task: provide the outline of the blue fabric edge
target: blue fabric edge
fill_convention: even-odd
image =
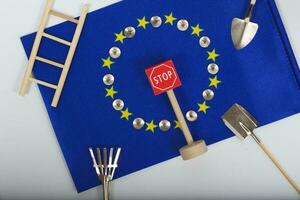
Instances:
[[[284,47],[294,74],[299,90],[300,88],[300,70],[294,53],[290,42],[285,28],[278,9],[276,4],[275,0],[269,0],[268,3],[270,10],[279,33]]]

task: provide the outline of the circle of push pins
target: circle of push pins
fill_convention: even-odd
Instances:
[[[133,127],[138,130],[139,130],[143,128],[145,124],[145,121],[141,118],[136,118],[133,122]]]
[[[171,125],[170,121],[166,120],[162,120],[161,122],[160,120],[159,126],[160,130],[164,132],[168,131],[171,127]]]
[[[127,38],[133,38],[134,37],[136,33],[136,29],[133,27],[127,27],[126,29],[125,27],[124,34]]]
[[[113,85],[114,81],[115,80],[113,75],[112,74],[108,74],[104,76],[103,79],[103,83],[108,86]]]
[[[188,121],[193,122],[195,122],[198,118],[198,114],[194,111],[190,110],[192,111],[188,111],[186,114],[186,117]]]
[[[119,99],[117,99],[113,101],[113,108],[118,111],[122,110],[124,108],[124,104],[123,100]]]
[[[177,29],[182,32],[187,31],[190,26],[188,21],[185,19],[180,19],[177,23]],[[150,20],[151,25],[155,28],[158,28],[162,26],[163,22],[162,18],[159,16],[153,16]],[[109,50],[109,54],[111,58],[116,59],[120,57],[122,53],[120,47],[113,47]],[[136,34],[136,30],[133,26],[129,26],[124,29],[124,34],[126,38],[134,38]],[[164,132],[169,130],[172,126],[169,120],[162,120],[159,124],[160,130]],[[108,74],[103,77],[103,83],[108,86],[114,85],[115,79],[112,74]],[[206,36],[200,37],[199,43],[202,48],[206,48],[210,46],[211,42],[210,38]],[[133,122],[133,127],[138,130],[142,129],[145,125],[145,121],[141,118],[136,118]],[[121,111],[124,107],[124,103],[122,99],[118,99],[112,102],[113,108],[117,111]],[[214,63],[210,63],[207,68],[208,72],[212,75],[216,75],[219,71],[219,66]],[[191,110],[186,113],[186,117],[188,121],[193,122],[197,120],[198,116],[197,112]],[[203,91],[202,95],[204,99],[208,101],[214,99],[214,92],[209,89]]]
[[[199,43],[202,48],[206,48],[209,47],[209,46],[211,42],[209,37],[205,36],[204,36],[200,38]]]
[[[152,26],[155,28],[157,28],[161,26],[162,24],[162,19],[158,16],[153,16],[150,21]]]
[[[204,93],[202,94],[204,99],[208,101],[212,100],[214,97],[214,92],[210,89],[208,89],[202,92]]]
[[[183,19],[182,19],[177,22],[177,26],[178,30],[182,31],[186,31],[189,27],[189,24],[187,20]]]
[[[121,55],[121,50],[117,47],[113,47],[109,50],[109,54],[112,58],[116,59],[120,57]]]
[[[217,64],[213,63],[212,63],[208,65],[208,69],[207,67],[209,73],[213,75],[216,75],[219,71],[219,66]]]

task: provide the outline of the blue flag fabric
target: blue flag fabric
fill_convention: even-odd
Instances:
[[[116,172],[117,178],[167,160],[179,155],[178,149],[186,144],[166,94],[154,96],[144,69],[170,59],[173,60],[182,83],[181,87],[174,90],[184,114],[191,109],[198,113],[198,120],[188,123],[195,140],[204,139],[208,145],[234,136],[223,124],[220,117],[232,104],[237,102],[246,107],[264,125],[300,112],[300,94],[299,89],[300,73],[274,1],[270,0],[258,0],[253,15],[253,21],[260,25],[259,31],[253,41],[244,50],[236,51],[233,46],[230,33],[231,22],[234,17],[243,17],[249,4],[249,0],[221,0],[217,1],[205,0],[179,0],[175,1],[145,0],[134,1],[127,0],[89,14],[57,109],[51,107],[54,90],[43,87],[39,87],[55,132],[76,187],[79,192],[86,190],[99,184],[88,151],[88,147],[123,147],[119,167]],[[40,56],[63,63],[69,48],[47,39],[43,39],[39,52]],[[55,84],[58,80],[61,70],[37,61],[34,69],[35,77]],[[48,33],[70,40],[76,27],[69,21],[47,29]],[[33,44],[35,33],[21,38],[28,56]],[[122,53],[119,59],[110,58],[109,49],[114,46],[119,47]],[[157,125],[161,120],[171,121],[170,131],[162,132]],[[139,117],[147,122],[141,130],[136,130],[133,126],[133,120]],[[136,35],[132,38],[125,38],[123,30],[129,26],[135,27]],[[177,22],[181,19],[186,19],[190,26],[186,31],[178,31]],[[112,104],[115,99],[122,99],[126,106],[120,111],[114,110]],[[160,16],[163,24],[156,29],[149,22],[152,16]],[[106,86],[102,80],[106,74],[112,74],[115,79],[113,86]],[[205,101],[201,93],[207,89],[211,89],[215,95],[213,100]],[[198,44],[201,36],[208,36],[211,42],[208,48],[203,48]],[[219,67],[219,72],[215,75],[208,73],[207,66],[215,62]]]

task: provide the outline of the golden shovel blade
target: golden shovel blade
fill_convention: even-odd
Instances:
[[[222,117],[222,119],[227,127],[240,139],[244,139],[253,133],[254,129],[258,127],[259,125],[258,121],[247,111],[241,106],[238,104],[234,104]]]
[[[232,22],[231,33],[232,38],[235,48],[239,50],[244,48],[245,47],[252,41],[255,36],[257,32],[259,27],[258,24],[248,21],[250,20],[244,19],[234,18]]]

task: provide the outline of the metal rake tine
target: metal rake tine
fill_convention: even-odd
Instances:
[[[98,167],[100,168],[101,174],[102,176],[104,172],[103,171],[103,167],[102,163],[101,154],[100,148],[97,148],[97,154],[98,160],[99,164],[98,162]]]
[[[107,166],[107,148],[104,148],[103,151],[103,159],[104,171],[104,175],[107,176],[108,175]]]
[[[108,175],[111,176],[111,174],[113,166],[113,148],[110,148],[109,158],[108,171]],[[111,179],[110,177],[109,179]]]
[[[118,148],[117,150],[117,154],[116,152],[114,163],[113,166],[114,166],[111,174],[111,178],[112,180],[115,172],[115,170],[117,167],[118,160],[121,152],[121,148]]]
[[[94,166],[94,167],[96,171],[97,175],[100,175],[100,172],[96,161],[94,153],[92,148],[89,148],[90,153]]]

